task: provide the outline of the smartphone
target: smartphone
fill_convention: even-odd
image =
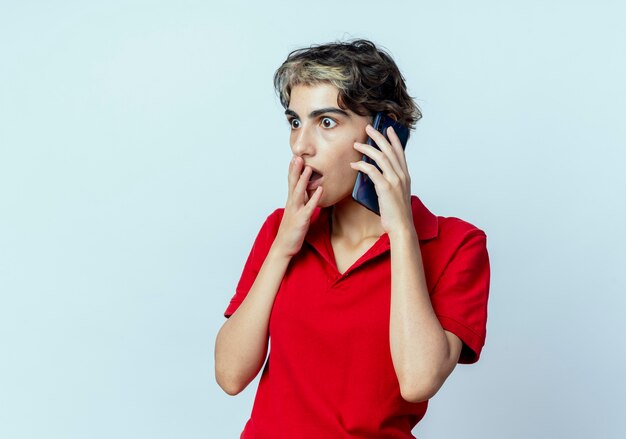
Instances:
[[[379,205],[374,183],[365,172],[358,171],[352,195],[353,199],[376,214],[380,215]],[[372,125],[374,129],[381,132],[388,141],[387,128],[391,126],[399,138],[401,142],[404,151],[410,134],[409,128],[397,122],[393,119],[381,112],[377,112],[374,117]],[[375,166],[382,174],[382,171],[375,161],[368,156],[364,154],[362,160]],[[374,141],[368,136],[367,144],[371,145],[380,150]]]

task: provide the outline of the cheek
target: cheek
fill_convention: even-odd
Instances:
[[[357,174],[359,170],[350,166],[350,162],[357,162],[362,160],[363,156],[360,152],[355,150],[355,151],[349,154],[345,154],[342,158],[337,164],[342,177],[345,181],[349,181],[353,184]]]
[[[349,154],[347,154],[346,159],[350,161],[346,163],[349,167],[349,162],[353,162],[355,161],[362,160],[363,158],[364,153],[354,148],[352,144],[350,145],[351,149],[351,150]]]

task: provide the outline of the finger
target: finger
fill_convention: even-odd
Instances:
[[[400,164],[400,161],[397,156],[397,152],[395,148],[391,146],[389,142],[392,139],[387,139],[383,134],[376,130],[368,123],[366,130],[368,134],[388,159],[390,163],[396,174],[400,175],[400,170],[404,170]],[[387,130],[387,134],[388,136],[390,126]],[[386,171],[381,167],[383,173]],[[381,165],[377,161],[377,164]]]
[[[376,167],[374,165],[367,163],[363,161],[358,161],[356,162],[351,162],[350,164],[353,169],[356,169],[368,175],[374,183],[377,190],[384,188],[386,188],[389,183]]]
[[[288,185],[289,193],[292,193],[298,180],[298,177],[301,173],[299,168],[301,164],[298,157],[296,156],[291,159],[289,166],[288,177]]]
[[[306,204],[305,208],[307,209],[307,214],[310,216],[317,205],[322,195],[323,190],[322,186],[318,186],[309,200]]]
[[[302,200],[304,204],[304,198],[306,194],[306,187],[308,183],[309,179],[312,174],[312,169],[310,166],[306,166],[299,179],[296,185],[294,192],[295,199],[299,201]]]
[[[390,162],[389,158],[383,152],[368,144],[362,144],[355,141],[354,148],[361,152],[370,158],[375,161],[376,165],[380,167],[385,178],[393,178],[398,175],[398,169],[395,169]]]
[[[395,131],[392,127],[388,127],[387,132],[387,136],[390,138],[392,146],[394,147],[399,164],[407,176],[408,174],[408,165],[406,161],[405,151],[402,145],[401,141]]]

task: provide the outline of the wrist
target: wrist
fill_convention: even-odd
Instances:
[[[394,230],[388,233],[390,242],[396,241],[400,241],[405,242],[406,240],[413,239],[418,240],[417,233],[413,224],[403,226],[394,228]]]
[[[270,249],[268,253],[268,257],[275,259],[279,259],[290,260],[292,256],[286,249],[278,240],[275,240]]]

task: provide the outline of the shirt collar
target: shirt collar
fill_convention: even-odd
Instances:
[[[420,241],[425,241],[437,237],[438,233],[438,217],[429,210],[417,196],[411,194],[411,200],[413,219],[415,228]]]

